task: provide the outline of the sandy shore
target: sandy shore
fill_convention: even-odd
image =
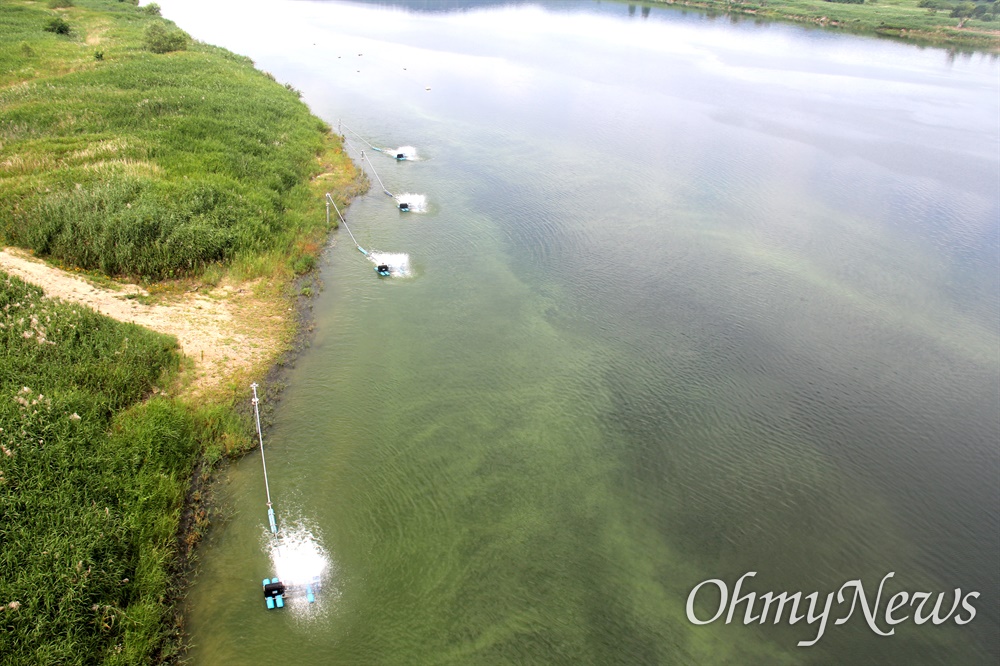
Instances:
[[[284,340],[288,339],[294,317],[286,303],[257,296],[257,282],[240,284],[221,284],[216,287],[156,298],[154,304],[147,304],[149,293],[138,285],[117,282],[113,287],[99,286],[73,273],[51,266],[18,249],[6,248],[0,250],[0,269],[42,288],[47,295],[87,306],[105,315],[124,322],[131,322],[177,338],[182,352],[191,360],[191,365],[182,376],[183,392],[197,397],[236,384],[241,385],[255,373],[263,373],[284,349]]]

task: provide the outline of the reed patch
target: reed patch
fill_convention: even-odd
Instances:
[[[251,60],[183,37],[187,50],[143,48],[149,29],[176,37],[182,33],[153,12],[110,0],[82,0],[62,18],[77,30],[60,41],[38,28],[54,13],[30,2],[4,3],[0,17],[12,29],[0,39],[0,61],[12,79],[0,91],[0,136],[6,156],[0,168],[0,242],[26,248],[64,264],[110,275],[155,280],[200,276],[208,267],[241,260],[243,267],[263,265],[290,276],[313,262],[301,255],[303,235],[311,241],[327,232],[323,206],[307,183],[322,170],[337,176],[324,183],[332,188],[347,187],[360,176],[324,123],[313,116],[295,92],[254,68]],[[101,59],[96,59],[86,37],[101,34]]]

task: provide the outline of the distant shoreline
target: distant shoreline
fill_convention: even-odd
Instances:
[[[1000,18],[995,14],[984,13],[983,17],[993,20],[969,16],[952,16],[955,7],[961,4],[994,8],[996,3],[960,3],[947,0],[863,0],[859,2],[816,0],[764,0],[744,2],[724,0],[650,0],[650,6],[690,7],[710,13],[811,25],[842,30],[851,34],[884,36],[923,46],[949,47],[1000,54]],[[966,6],[958,12],[968,11]],[[936,9],[927,4],[943,8]]]

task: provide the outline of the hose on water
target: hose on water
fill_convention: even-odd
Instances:
[[[258,384],[254,383],[251,386],[253,393],[253,397],[252,402],[254,407],[257,430],[260,446],[264,476],[267,502],[269,523],[272,534],[277,535],[278,530],[275,515],[270,496],[267,474],[266,463],[264,456],[264,449],[258,408],[259,400],[257,393]]]
[[[361,154],[364,159],[368,161],[370,167],[376,178],[382,187],[385,194],[391,197],[395,198],[395,195],[394,195],[386,189],[383,183],[375,170],[373,165],[367,155],[366,155],[362,149]]]
[[[382,152],[390,152],[386,149],[380,148],[372,144],[365,139],[359,134],[350,128],[345,125],[340,121],[338,121],[338,127],[342,127],[346,129],[371,148],[377,151]]]
[[[344,137],[344,143],[346,144],[353,150],[359,153],[362,159],[368,162],[369,166],[382,188],[384,193],[389,196],[395,198],[393,194],[386,189],[378,174],[370,160],[363,150],[359,150]],[[374,149],[378,150],[380,149],[376,148]]]
[[[333,204],[339,218],[355,244],[361,253],[367,256],[368,252],[360,246],[353,235],[340,211],[331,195],[327,192],[326,197],[328,203]]]

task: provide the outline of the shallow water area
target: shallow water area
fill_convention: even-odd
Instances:
[[[708,17],[690,11],[613,2],[224,2],[162,1],[163,13],[197,37],[244,54],[294,88],[331,127],[341,119],[375,145],[412,144],[425,159],[370,158],[389,191],[421,194],[433,202],[414,225],[377,187],[343,211],[353,233],[371,261],[339,229],[322,261],[310,346],[295,363],[264,444],[279,521],[288,505],[304,517],[299,579],[326,563],[322,592],[309,622],[263,608],[258,581],[281,566],[266,547],[260,460],[250,455],[222,481],[221,501],[232,511],[206,541],[189,617],[195,664],[239,664],[271,659],[299,663],[411,664],[994,664],[1000,656],[999,626],[1000,380],[1000,67],[996,59],[806,28]],[[872,596],[889,571],[889,591],[980,592],[972,623],[896,624],[894,636],[877,636],[860,615],[839,607],[814,647],[796,646],[817,633],[816,623],[725,623],[693,624],[684,605],[697,583],[716,578],[730,585],[752,570],[746,590],[827,594],[858,578]],[[379,280],[371,263],[388,263],[402,280]],[[697,602],[701,618],[715,611],[707,594]]]

